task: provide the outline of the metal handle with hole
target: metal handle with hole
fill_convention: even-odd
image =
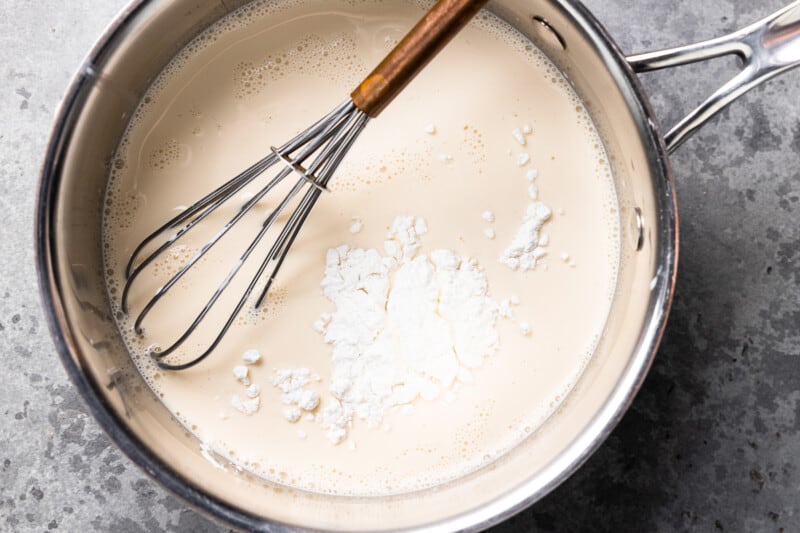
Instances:
[[[743,62],[743,69],[665,134],[666,149],[671,153],[709,120],[737,98],[765,81],[800,65],[800,0],[797,0],[779,11],[745,28],[722,37],[688,45],[651,52],[631,55],[626,58],[634,70],[640,73],[697,62],[732,54],[738,56]]]

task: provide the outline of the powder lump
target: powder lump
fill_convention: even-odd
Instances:
[[[312,380],[312,376],[310,370],[306,368],[291,369],[288,368],[276,370],[271,383],[282,392],[281,401],[284,405],[291,406],[284,412],[284,416],[291,422],[296,422],[302,415],[302,411],[310,412],[315,410],[318,406],[320,402],[320,395],[315,391],[309,390],[305,388]]]
[[[354,419],[362,419],[371,427],[381,427],[385,411],[393,407],[407,405],[419,398],[433,401],[459,380],[466,382],[473,380],[469,369],[480,367],[485,358],[495,352],[498,342],[496,329],[497,305],[489,296],[486,278],[475,261],[460,256],[449,250],[434,250],[427,256],[419,253],[421,245],[419,237],[428,230],[424,219],[401,215],[395,219],[383,247],[383,254],[375,249],[352,249],[344,245],[327,252],[325,275],[322,284],[324,295],[337,306],[325,330],[324,340],[333,346],[331,398],[325,401],[318,416],[330,442],[336,444],[343,442]]]
[[[539,242],[539,231],[543,224],[551,217],[551,209],[542,203],[534,201],[528,205],[522,223],[510,245],[504,251],[499,260],[513,270],[531,270],[535,268],[538,259],[546,254],[546,249]]]

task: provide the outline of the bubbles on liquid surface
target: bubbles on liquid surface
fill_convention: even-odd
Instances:
[[[355,86],[360,74],[367,71],[367,67],[359,57],[355,39],[350,36],[342,34],[323,37],[311,34],[305,37],[295,44],[290,44],[281,50],[269,54],[259,62],[244,61],[237,64],[233,71],[237,99],[244,99],[254,96],[277,81],[284,78],[290,73],[294,75],[300,74],[311,75],[348,86]]]
[[[185,147],[182,147],[175,138],[160,144],[151,150],[148,157],[148,165],[152,170],[163,171],[167,170],[178,162],[185,154]]]

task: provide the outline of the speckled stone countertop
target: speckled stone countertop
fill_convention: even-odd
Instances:
[[[674,308],[662,347],[645,385],[625,418],[601,449],[573,477],[535,506],[496,528],[501,531],[800,531],[800,187],[800,71],[779,78],[744,97],[687,143],[672,158],[681,212],[682,249]],[[0,531],[207,532],[226,530],[191,510],[154,483],[118,451],[92,419],[61,368],[42,315],[34,268],[33,218],[38,172],[54,110],[80,60],[126,0],[40,0],[36,2],[0,0],[0,242],[4,244],[0,265]],[[774,11],[789,0],[703,0],[699,2],[651,0],[588,0],[588,5],[627,53],[712,37],[738,28]],[[724,59],[642,77],[658,116],[668,125],[674,122],[736,70],[735,61]]]

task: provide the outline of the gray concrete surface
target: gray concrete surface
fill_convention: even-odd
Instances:
[[[498,527],[499,531],[800,531],[800,200],[800,73],[793,73],[751,93],[683,147],[673,158],[681,211],[682,251],[674,310],[660,353],[640,395],[613,435],[577,474],[538,504]],[[226,530],[195,513],[147,478],[116,449],[89,415],[59,364],[43,320],[34,273],[32,227],[37,176],[53,112],[79,60],[125,0],[0,0],[0,243],[0,467],[0,531],[158,531],[205,532]],[[588,0],[588,4],[624,49],[630,52],[715,36],[750,22],[780,7],[785,0],[636,0]],[[723,60],[644,77],[658,115],[669,125],[735,70],[733,61]]]

